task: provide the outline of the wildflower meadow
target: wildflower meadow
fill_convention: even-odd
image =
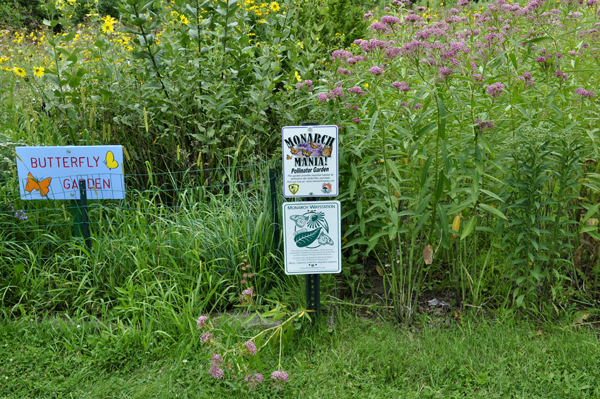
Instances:
[[[586,398],[599,396],[598,350],[600,163],[600,6],[597,0],[473,0],[289,0],[266,2],[251,0],[68,0],[0,1],[0,250],[0,397],[416,397]],[[342,273],[320,276],[322,317],[307,307],[304,278],[284,275],[281,224],[281,128],[308,123],[338,126],[342,253]],[[81,240],[82,214],[74,200],[23,201],[19,193],[16,147],[122,145],[126,199],[89,202],[90,243]],[[305,142],[297,151],[323,151]]]

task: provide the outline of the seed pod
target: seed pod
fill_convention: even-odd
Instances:
[[[459,232],[461,223],[461,215],[457,215],[454,219],[452,225],[452,230],[456,232]],[[454,242],[457,236],[457,235],[453,233],[453,242]]]

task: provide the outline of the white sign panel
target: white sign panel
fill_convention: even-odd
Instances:
[[[20,194],[22,199],[27,200],[51,199],[56,200],[79,199],[79,179],[86,179],[87,193],[88,199],[124,199],[125,193],[123,166],[123,151],[122,146],[110,145],[108,146],[75,146],[53,147],[16,147],[15,151],[17,155],[17,167],[20,184]]]
[[[341,273],[341,224],[340,201],[312,201],[310,202],[289,202],[283,204],[284,247],[285,259],[285,273],[289,275],[336,273]]]
[[[285,198],[337,196],[339,192],[338,171],[338,126],[305,126],[283,127],[282,134],[283,176],[284,194]]]

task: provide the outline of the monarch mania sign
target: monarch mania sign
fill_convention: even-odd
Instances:
[[[283,204],[284,247],[285,261],[285,273],[289,275],[339,273],[341,272],[341,224],[340,201],[315,201],[313,202],[289,202]]]
[[[79,179],[86,179],[87,193],[88,199],[124,199],[125,193],[123,166],[123,151],[122,146],[67,146],[63,147],[19,147],[15,148],[21,199],[27,200],[40,200],[49,199],[56,200],[79,199]]]
[[[337,196],[339,191],[338,172],[338,126],[301,126],[283,127],[282,134],[283,175],[284,195],[287,198]]]

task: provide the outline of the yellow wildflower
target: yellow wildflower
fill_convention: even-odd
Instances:
[[[295,71],[295,76],[298,82],[301,82],[302,81],[300,76],[298,72],[299,71]]]
[[[189,24],[189,21],[185,15],[180,15],[180,17],[181,23],[186,25]]]
[[[114,26],[118,21],[110,16],[106,16],[104,19],[100,19],[104,21],[104,23],[101,28],[101,30],[105,33],[109,33],[114,32]]]
[[[39,78],[43,77],[45,73],[44,74],[45,68],[43,67],[34,67],[34,75]]]
[[[274,12],[276,12],[280,10],[280,6],[279,3],[275,2],[271,2],[270,5],[271,10]]]
[[[16,66],[13,70],[13,72],[17,75],[21,77],[24,77],[26,74],[25,70],[21,68],[17,67]]]

